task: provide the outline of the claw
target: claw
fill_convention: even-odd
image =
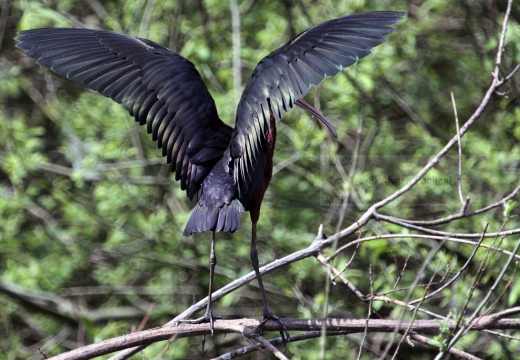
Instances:
[[[179,320],[175,323],[177,327],[179,323],[195,324],[208,323],[208,321],[210,325],[211,335],[213,335],[214,331],[214,320],[218,320],[223,318],[220,316],[213,316],[212,313],[211,308],[209,308],[202,317],[195,319],[189,319]],[[202,351],[203,353],[204,351],[204,347],[205,343],[206,335],[203,335],[202,344],[201,343]]]
[[[222,317],[220,316],[213,316],[212,313],[211,309],[205,313],[202,317],[195,319],[190,319],[178,320],[177,323],[178,326],[178,323],[195,324],[209,323],[210,325],[211,334],[213,335],[214,327],[214,321],[222,319]]]
[[[284,344],[284,349],[286,345],[290,340],[290,335],[286,327],[281,319],[275,315],[269,310],[268,311],[264,311],[264,312],[261,323],[260,324],[257,328],[257,331],[262,332],[264,327],[267,322],[267,321],[272,320],[278,323],[282,329],[280,332],[281,337]]]

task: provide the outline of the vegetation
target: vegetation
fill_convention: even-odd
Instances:
[[[495,249],[511,251],[518,245],[520,148],[519,74],[494,91],[485,110],[461,140],[461,178],[458,182],[459,151],[456,145],[409,191],[377,210],[361,228],[351,232],[368,208],[412,182],[414,177],[457,133],[454,103],[460,128],[479,107],[492,81],[507,1],[431,0],[427,1],[239,0],[242,87],[261,58],[310,26],[349,13],[378,10],[407,11],[407,18],[396,26],[398,30],[370,56],[313,89],[306,98],[334,124],[340,137],[337,141],[304,111],[295,108],[278,126],[275,173],[263,204],[258,233],[261,265],[311,246],[322,223],[324,234],[343,233],[317,256],[294,261],[264,276],[273,313],[284,318],[334,318],[438,321],[438,330],[424,334],[397,332],[359,332],[289,343],[285,355],[293,359],[382,358],[396,354],[396,358],[430,359],[449,348],[455,332],[449,321],[465,326],[477,308],[479,317],[508,310],[507,317],[518,320],[520,288],[517,259],[504,268],[511,256]],[[30,28],[84,26],[143,36],[166,46],[192,61],[203,77],[225,122],[233,125],[236,97],[233,73],[231,1],[151,0],[21,0],[4,2],[0,14],[0,161],[0,359],[40,359],[141,329],[162,326],[205,296],[208,284],[209,234],[181,236],[192,207],[149,137],[118,104],[56,76],[21,55],[13,40],[17,31]],[[249,344],[241,335],[207,335],[203,353],[198,336],[153,344],[142,351],[146,359],[192,359],[214,357]],[[216,289],[253,271],[249,262],[250,222],[245,214],[238,234],[217,234]],[[519,330],[496,330],[492,332],[467,332],[454,347],[478,358],[495,359],[513,358],[520,351]],[[226,318],[260,318],[263,306],[255,281],[215,301],[213,312]],[[498,79],[508,75],[520,61],[520,6],[516,0],[510,15]],[[437,225],[398,221],[394,218],[429,221],[461,213],[460,217]],[[498,205],[474,216],[466,215],[492,204]],[[348,244],[352,245],[330,260],[334,250]],[[331,282],[332,272],[347,269]],[[499,235],[480,238],[482,233]],[[438,294],[422,299],[440,288]]]

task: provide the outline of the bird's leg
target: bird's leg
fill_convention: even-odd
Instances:
[[[253,222],[252,227],[252,240],[250,257],[256,276],[261,293],[264,308],[263,313],[262,321],[259,327],[260,331],[268,320],[273,320],[279,323],[283,331],[279,331],[285,344],[290,339],[290,335],[281,319],[272,313],[268,303],[264,288],[259,269],[259,264],[257,248],[256,243],[256,222]]]
[[[217,319],[221,319],[221,317],[215,316],[212,315],[212,310],[211,306],[212,298],[212,290],[213,286],[214,270],[217,262],[216,258],[215,247],[215,231],[211,231],[211,245],[209,266],[210,268],[210,277],[208,293],[208,301],[205,313],[203,316],[197,319],[179,320],[179,322],[187,323],[192,324],[198,324],[208,322],[210,323],[210,328],[213,335],[214,324],[212,323]]]

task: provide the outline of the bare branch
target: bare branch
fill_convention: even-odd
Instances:
[[[405,332],[408,328],[415,333],[437,334],[442,326],[446,326],[452,330],[455,326],[455,321],[450,321],[445,325],[432,320],[403,321],[370,319],[367,324],[367,319],[340,319],[330,318],[325,321],[321,319],[282,319],[288,330],[293,331],[311,331],[321,333],[324,321],[328,330],[333,334],[340,332],[347,333],[363,333],[366,328],[368,332],[392,332],[396,329],[400,332]],[[50,358],[52,360],[82,360],[137,346],[148,345],[155,342],[167,340],[174,336],[178,338],[193,336],[209,335],[211,332],[209,324],[190,324],[186,325],[161,327],[125,335],[82,347]],[[260,320],[248,319],[239,319],[235,320],[215,320],[214,325],[215,334],[232,333],[239,333],[248,338],[258,340],[255,330],[260,324]],[[482,321],[478,321],[470,330],[479,331],[486,329],[520,329],[520,319],[501,319],[490,321],[486,320],[489,316],[485,316]],[[279,323],[272,321],[268,321],[263,331],[279,331]],[[120,358],[121,354],[113,358]],[[261,345],[267,345],[263,341]]]

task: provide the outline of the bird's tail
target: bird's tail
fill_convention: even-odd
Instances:
[[[244,207],[238,199],[234,199],[228,204],[224,204],[223,206],[215,205],[208,205],[203,201],[199,200],[187,224],[183,234],[184,236],[188,236],[195,232],[201,232],[213,230],[217,232],[221,231],[234,232],[239,228],[239,214],[245,211]]]

